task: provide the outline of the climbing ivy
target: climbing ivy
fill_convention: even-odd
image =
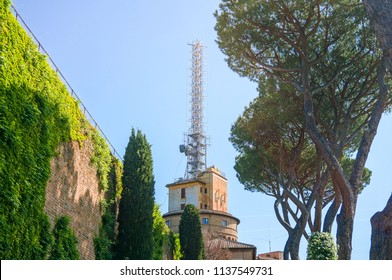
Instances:
[[[99,234],[94,239],[94,244],[95,258],[98,260],[109,260],[113,259],[114,234],[115,224],[115,217],[109,213],[105,213],[102,217],[102,222],[99,229]]]
[[[10,0],[0,0],[0,259],[47,259],[53,238],[51,233],[49,220],[44,211],[46,186],[51,173],[50,164],[51,159],[56,155],[56,149],[60,143],[70,141],[78,141],[81,146],[86,138],[92,138],[94,145],[94,155],[91,162],[97,169],[101,189],[104,193],[109,187],[108,178],[112,161],[109,148],[97,131],[90,125],[81,111],[78,103],[69,93],[57,74],[50,66],[35,44],[20,25],[9,10]]]
[[[67,92],[65,87],[58,78],[55,72],[50,68],[43,55],[39,53],[36,46],[21,27],[9,10],[9,1],[0,0],[0,259],[42,259],[47,256],[51,239],[49,220],[43,210],[45,202],[45,188],[50,175],[50,160],[55,154],[56,148],[61,141],[74,140],[82,141],[84,137],[82,130],[84,125],[83,116],[79,109],[77,104]]]
[[[104,139],[100,135],[97,130],[92,130],[89,133],[89,138],[93,139],[94,147],[94,153],[91,159],[91,162],[94,167],[96,167],[99,178],[99,184],[102,191],[106,192],[109,187],[108,178],[112,164],[112,157],[108,145]]]
[[[108,260],[113,258],[114,254],[115,239],[116,225],[116,217],[118,204],[121,196],[122,188],[121,178],[122,174],[122,165],[117,158],[112,157],[111,165],[110,171],[108,175],[108,189],[104,196],[101,204],[103,213],[98,235],[94,239],[94,245],[95,255],[96,259],[103,260]]]
[[[75,260],[79,259],[79,253],[77,245],[78,243],[77,239],[73,231],[70,227],[70,218],[67,216],[63,216],[57,219],[54,227],[53,232],[54,241],[52,246],[50,255],[50,259],[55,260]]]

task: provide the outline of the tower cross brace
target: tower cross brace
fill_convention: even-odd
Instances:
[[[186,137],[186,144],[180,146],[180,152],[184,153],[187,157],[187,164],[185,172],[185,178],[195,178],[198,174],[206,169],[206,138],[204,129],[203,110],[203,47],[199,41],[195,41],[191,44],[192,50],[191,84],[191,117],[190,121],[191,123],[190,128]]]

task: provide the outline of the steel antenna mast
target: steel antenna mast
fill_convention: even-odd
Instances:
[[[190,45],[192,48],[192,57],[191,80],[191,125],[187,135],[186,136],[186,143],[180,146],[180,152],[185,154],[187,157],[187,165],[185,173],[185,178],[196,178],[198,174],[206,169],[206,146],[207,146],[204,128],[203,111],[203,47],[200,42],[196,40]]]

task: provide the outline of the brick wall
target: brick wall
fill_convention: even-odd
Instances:
[[[51,164],[52,176],[48,183],[46,190],[46,198],[45,211],[49,216],[53,227],[56,218],[60,216],[66,215],[71,218],[71,225],[75,233],[79,243],[79,251],[81,259],[95,259],[93,239],[98,233],[99,228],[99,224],[101,220],[100,207],[101,194],[98,183],[97,171],[90,163],[93,151],[91,140],[85,140],[81,148],[78,142],[70,142],[60,145],[58,149],[58,156],[52,159]]]

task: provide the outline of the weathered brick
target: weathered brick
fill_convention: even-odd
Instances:
[[[52,176],[48,183],[46,190],[46,197],[45,212],[49,215],[52,227],[56,218],[65,215],[71,217],[71,225],[78,239],[79,250],[81,259],[95,259],[93,239],[98,233],[100,220],[101,222],[100,203],[102,194],[99,188],[97,173],[96,169],[91,164],[91,157],[93,153],[92,144],[90,140],[86,140],[80,148],[79,142],[70,142],[62,144],[58,147],[58,156],[52,159],[51,164]]]

